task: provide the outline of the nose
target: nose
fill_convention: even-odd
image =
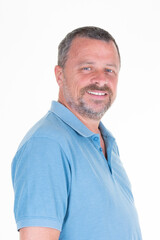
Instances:
[[[94,75],[91,80],[92,82],[92,83],[96,84],[100,86],[104,86],[104,84],[107,84],[107,80],[108,82],[107,77],[104,71],[96,71],[94,74]]]

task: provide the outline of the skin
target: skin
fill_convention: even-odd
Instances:
[[[106,155],[106,151],[104,142],[98,127],[100,120],[104,113],[110,106],[112,104],[116,97],[118,78],[120,67],[119,57],[115,46],[113,42],[107,42],[99,40],[78,37],[73,40],[69,51],[68,56],[64,69],[59,66],[55,66],[55,74],[57,82],[59,86],[59,96],[58,101],[64,105],[80,119],[91,131],[100,135],[100,142],[105,157]],[[20,240],[59,240],[60,231],[51,228],[39,227],[28,227],[20,229]],[[88,115],[82,111],[83,107],[93,113]],[[102,96],[99,96],[89,93],[88,90],[93,93],[106,93]],[[78,109],[82,102],[83,104],[82,109]]]
[[[59,66],[55,66],[55,73],[57,82],[59,86],[59,97],[58,101],[64,105],[80,119],[91,131],[100,135],[101,146],[103,150],[104,155],[106,155],[105,145],[98,126],[102,116],[107,109],[105,109],[107,105],[111,105],[114,101],[116,97],[117,90],[118,76],[120,68],[120,63],[119,58],[116,47],[112,41],[108,42],[103,41],[94,39],[77,37],[73,40],[68,54],[68,58],[65,65],[64,70]],[[89,109],[95,113],[95,115],[98,113],[102,113],[100,117],[95,118],[87,116],[78,109],[80,102],[84,103],[85,107]],[[107,95],[101,96],[90,94],[87,90],[81,94],[82,90],[91,85],[96,88],[90,92],[100,93],[104,93]],[[99,89],[105,89],[106,85],[108,90],[96,90]],[[113,94],[109,95],[109,90]]]
[[[43,227],[28,227],[20,229],[20,240],[57,240],[59,239],[60,231],[59,231],[55,229]]]

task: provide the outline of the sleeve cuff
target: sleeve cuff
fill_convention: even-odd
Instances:
[[[19,230],[24,227],[47,227],[56,229],[60,231],[61,231],[62,227],[62,223],[61,225],[56,219],[52,219],[36,218],[32,219],[34,218],[26,218],[28,219],[24,219],[17,221],[17,230]]]

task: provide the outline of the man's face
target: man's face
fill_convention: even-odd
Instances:
[[[68,56],[64,69],[57,67],[61,74],[59,75],[61,80],[57,80],[60,87],[59,101],[71,110],[75,115],[79,114],[83,117],[89,118],[91,119],[100,120],[103,115],[112,104],[116,96],[119,69],[120,67],[119,57],[115,46],[113,42],[108,42],[87,38],[78,37],[73,40],[69,51]]]

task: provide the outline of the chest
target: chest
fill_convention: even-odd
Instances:
[[[66,239],[106,239],[106,235],[110,239],[122,239],[126,240],[131,239],[139,239],[132,237],[132,233],[138,226],[138,222],[136,212],[128,178],[122,165],[115,147],[109,142],[100,140],[96,135],[88,139],[81,138],[72,140],[69,146],[67,156],[70,161],[71,177],[68,208],[63,229],[62,238],[66,234]],[[79,232],[84,233],[86,237],[79,238]],[[107,152],[107,161],[104,156],[104,152]]]
[[[73,193],[78,196],[82,196],[86,197],[88,193],[89,195],[87,198],[93,201],[91,196],[94,195],[96,196],[95,199],[99,197],[99,201],[106,195],[106,199],[110,199],[107,197],[111,195],[111,199],[117,199],[117,193],[118,193],[128,200],[132,200],[132,196],[130,188],[130,184],[129,180],[117,153],[114,151],[114,147],[108,144],[102,139],[99,142],[96,137],[85,143],[83,142],[78,142],[77,147],[72,150],[72,159],[71,163],[72,179],[72,186],[71,188]],[[107,155],[107,161],[105,156]]]

